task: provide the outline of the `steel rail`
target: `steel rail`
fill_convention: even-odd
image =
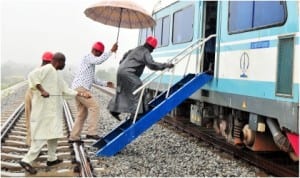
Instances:
[[[11,128],[24,111],[25,109],[24,104],[25,106],[24,101],[22,104],[18,106],[18,107],[14,112],[14,113],[10,115],[10,116],[6,121],[1,128],[1,142],[3,142],[5,137],[8,133]]]
[[[80,173],[81,177],[95,177],[93,173],[91,165],[88,160],[87,157],[87,156],[82,145],[83,144],[73,143],[73,147],[75,155],[75,159],[76,161],[80,166]],[[73,120],[68,104],[64,100],[64,112],[66,117],[67,125],[69,132],[72,130],[72,127],[74,123]]]
[[[92,86],[96,88],[97,89],[98,89],[103,92],[111,96],[115,95],[115,91],[117,91],[113,88],[111,88],[100,86],[101,85],[92,84]]]
[[[299,177],[299,171],[291,170],[288,166],[284,165],[278,163],[272,159],[268,159],[264,157],[264,154],[259,155],[252,151],[244,148],[235,146],[227,143],[224,139],[216,136],[211,130],[206,128],[200,127],[188,122],[184,122],[179,119],[175,119],[170,117],[166,117],[163,121],[171,125],[177,129],[187,133],[214,146],[214,147],[224,151],[249,163],[259,168],[264,170],[268,173],[272,174],[276,176],[285,177]]]

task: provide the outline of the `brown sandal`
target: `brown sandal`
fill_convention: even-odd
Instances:
[[[23,168],[28,172],[31,174],[36,174],[37,173],[36,169],[35,169],[29,164],[25,162],[21,161],[19,163],[21,166]]]

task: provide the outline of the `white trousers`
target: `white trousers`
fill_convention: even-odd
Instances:
[[[42,147],[46,144],[47,144],[48,152],[48,156],[47,160],[50,161],[55,161],[57,158],[56,154],[57,142],[59,140],[55,139],[50,139],[52,140],[33,140],[31,141],[31,145],[29,150],[22,160],[24,162],[29,163],[27,164],[32,164],[32,163],[38,156],[41,151]]]

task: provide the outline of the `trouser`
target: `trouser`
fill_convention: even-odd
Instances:
[[[80,139],[81,132],[83,128],[85,120],[87,120],[88,127],[87,134],[90,135],[97,135],[98,123],[100,117],[99,105],[94,96],[90,97],[92,98],[87,98],[76,96],[77,116],[70,135],[70,140],[76,140]],[[76,89],[76,91],[81,92],[89,92],[89,91],[82,87]]]
[[[48,152],[48,156],[47,160],[49,161],[53,161],[57,160],[56,151],[58,139],[54,139],[46,140],[42,139],[44,140],[31,140],[31,145],[29,150],[22,160],[24,162],[29,163],[27,164],[32,164],[32,163],[38,156],[41,151],[42,147],[46,144],[47,144]]]
[[[26,92],[25,97],[25,121],[27,132],[26,139],[26,143],[29,147],[30,145],[31,139],[30,122],[31,108],[32,92],[29,88]]]

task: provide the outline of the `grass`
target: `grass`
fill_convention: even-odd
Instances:
[[[12,86],[20,82],[24,81],[24,77],[20,76],[12,76],[8,77],[2,77],[1,84],[1,90],[3,90]]]

